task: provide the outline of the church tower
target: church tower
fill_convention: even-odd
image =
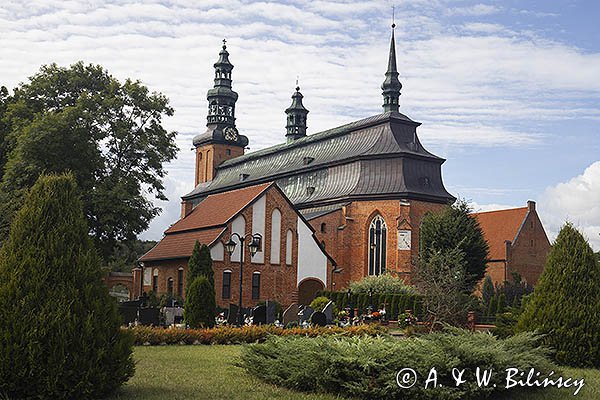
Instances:
[[[296,91],[292,96],[292,103],[290,107],[285,110],[287,116],[286,135],[287,141],[288,143],[295,140],[306,136],[307,124],[307,114],[310,112],[303,106],[302,102],[303,96],[300,91],[300,87],[296,86]]]
[[[249,144],[246,136],[240,135],[235,125],[235,104],[239,95],[232,88],[232,72],[233,66],[229,60],[229,54],[226,47],[226,42],[224,39],[218,60],[214,65],[215,72],[214,87],[207,92],[208,107],[207,124],[207,131],[193,138],[196,154],[196,164],[195,185],[210,181],[214,178],[216,167],[226,160],[243,155],[245,147]]]

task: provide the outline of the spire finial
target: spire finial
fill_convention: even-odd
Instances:
[[[299,75],[297,75],[296,82],[296,91],[299,91],[300,90],[299,83]]]
[[[395,21],[395,6],[392,6],[392,24],[391,26],[393,30],[396,26]]]
[[[223,49],[226,49],[226,44],[227,40],[225,38],[222,40],[223,44]]]
[[[384,101],[383,107],[385,112],[399,112],[399,98],[402,85],[399,80],[396,62],[395,39],[394,35],[395,21],[393,21],[392,26],[389,54],[387,70],[385,74],[385,79],[382,86]],[[395,17],[395,10],[393,7],[393,20]]]

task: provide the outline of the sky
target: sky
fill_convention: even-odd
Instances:
[[[600,251],[600,29],[596,20],[600,14],[600,2],[593,0],[515,1],[386,0],[360,1],[304,0],[272,2],[235,0],[109,1],[44,0],[0,2],[0,84],[12,89],[49,62],[67,66],[80,60],[101,65],[118,79],[139,79],[152,90],[167,94],[176,113],[163,123],[167,129],[177,131],[178,157],[167,167],[166,192],[170,202],[156,202],[164,211],[140,237],[155,240],[179,217],[181,195],[193,190],[194,159],[191,138],[205,130],[207,108],[206,93],[213,83],[213,63],[217,60],[222,38],[226,38],[233,69],[233,86],[240,96],[236,106],[237,128],[250,139],[250,152],[285,141],[285,114],[298,77],[307,109],[310,134],[382,112],[381,86],[387,64],[392,7],[395,11],[398,68],[403,86],[400,111],[422,124],[417,133],[427,150],[447,159],[442,171],[446,187],[453,195],[469,200],[476,211],[525,206],[528,199],[537,201],[538,212],[552,241],[565,221],[570,221],[585,234],[596,251]]]

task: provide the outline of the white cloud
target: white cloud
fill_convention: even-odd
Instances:
[[[546,229],[553,240],[565,222],[569,221],[583,233],[596,251],[600,251],[600,161],[591,164],[581,175],[546,189],[540,199],[538,211],[541,215]]]
[[[472,6],[452,8],[448,10],[448,15],[461,16],[481,16],[493,14],[500,12],[502,9],[496,6],[484,4],[478,4]]]

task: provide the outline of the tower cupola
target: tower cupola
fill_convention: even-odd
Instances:
[[[306,136],[307,124],[307,114],[310,112],[304,106],[302,102],[303,96],[300,91],[300,87],[298,85],[295,92],[292,96],[292,104],[285,111],[287,116],[286,135],[287,141],[289,142]]]

